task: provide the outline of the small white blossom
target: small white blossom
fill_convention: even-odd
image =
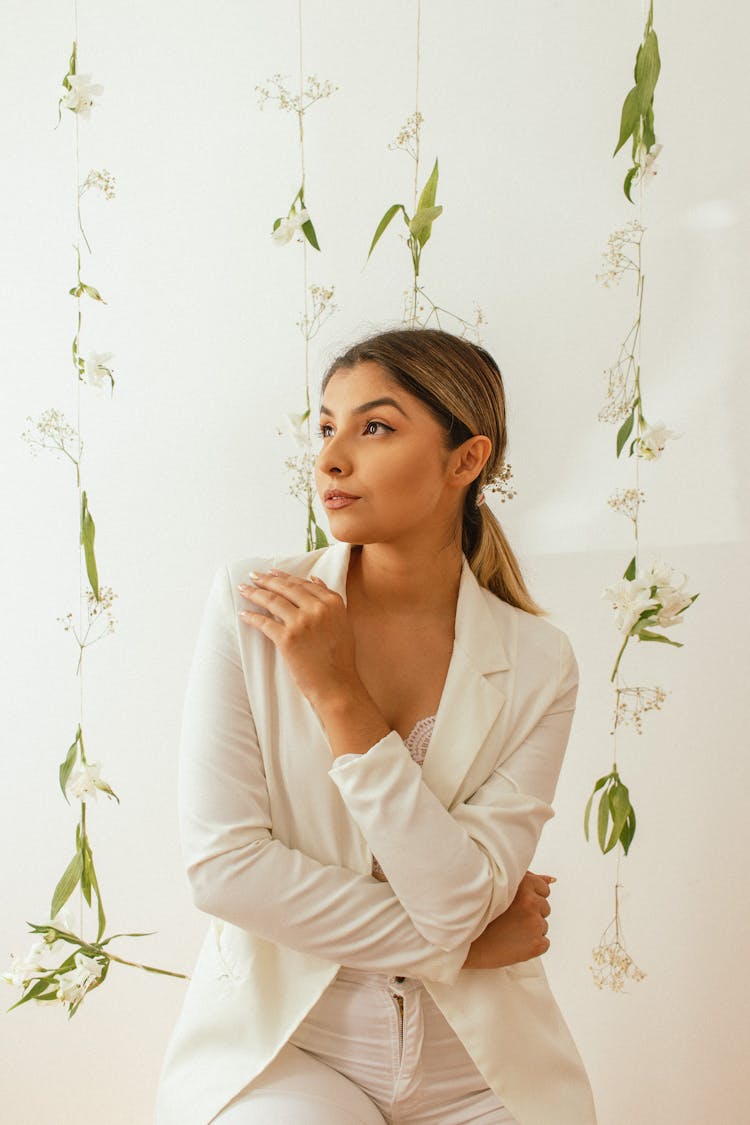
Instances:
[[[663,422],[658,422],[647,427],[636,443],[635,452],[638,457],[648,460],[658,459],[664,450],[667,439],[681,438],[682,434],[668,429]]]
[[[287,243],[292,239],[294,235],[309,218],[309,212],[304,208],[298,212],[294,212],[286,218],[282,218],[278,227],[272,233],[272,237],[277,245],[283,245]]]
[[[103,94],[103,86],[99,84],[94,84],[90,82],[91,75],[85,74],[77,74],[68,76],[68,80],[72,88],[62,100],[62,105],[88,119],[90,115],[90,110],[94,104],[93,97]]]

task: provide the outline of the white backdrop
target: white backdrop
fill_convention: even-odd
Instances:
[[[614,862],[582,839],[582,810],[594,779],[610,769],[611,669],[619,641],[600,589],[620,575],[632,552],[631,524],[605,504],[613,489],[633,485],[632,463],[613,460],[614,427],[597,422],[605,376],[635,310],[633,285],[606,291],[594,281],[610,231],[639,216],[621,194],[630,145],[611,159],[643,22],[641,4],[423,1],[420,109],[424,114],[421,183],[439,156],[441,215],[423,255],[423,280],[437,303],[470,317],[476,300],[490,319],[482,338],[505,373],[516,499],[495,507],[521,560],[532,593],[571,636],[582,669],[579,704],[556,804],[535,866],[556,873],[548,973],[591,1074],[602,1125],[709,1125],[747,1120],[748,902],[742,864],[747,766],[748,476],[746,345],[748,226],[745,59],[750,17],[738,0],[723,6],[721,21],[694,0],[654,5],[663,66],[654,101],[661,171],[645,192],[643,383],[648,415],[685,434],[642,473],[641,550],[686,571],[699,598],[680,630],[683,650],[656,645],[627,650],[628,670],[671,690],[663,711],[646,717],[644,736],[623,739],[619,756],[638,814],[638,835],[624,867],[623,912],[629,948],[649,977],[622,996],[596,991],[587,966],[592,946],[610,918]],[[93,805],[88,821],[111,931],[156,929],[155,937],[121,944],[124,955],[189,973],[207,922],[192,906],[179,855],[175,792],[177,741],[186,673],[212,570],[226,558],[303,552],[305,510],[289,493],[284,461],[296,448],[276,432],[286,413],[304,410],[301,246],[274,247],[268,232],[299,186],[296,121],[270,104],[260,111],[253,87],[278,71],[297,81],[297,3],[79,2],[79,69],[106,87],[100,104],[80,126],[80,172],[105,167],[117,178],[116,200],[84,195],[83,274],[110,303],[85,306],[81,349],[114,352],[115,398],[82,389],[85,485],[94,514],[101,581],[115,586],[117,633],[85,654],[84,725],[88,748],[123,801]],[[74,33],[72,4],[8,0],[3,44],[2,329],[3,731],[0,819],[3,877],[0,961],[28,946],[25,919],[45,918],[52,889],[73,850],[74,816],[57,787],[57,767],[74,735],[79,710],[75,646],[56,619],[75,607],[78,585],[78,502],[73,467],[20,441],[26,418],[54,406],[76,417],[69,348],[75,327],[73,116],[53,130]],[[412,203],[413,164],[387,147],[414,108],[416,3],[305,0],[304,70],[340,87],[306,115],[306,195],[323,252],[309,251],[310,282],[335,286],[339,310],[312,345],[312,402],[327,358],[362,333],[397,320],[410,266],[396,221],[363,269],[374,227],[390,202]],[[74,1017],[30,1004],[0,1019],[3,1120],[19,1125],[131,1125],[149,1120],[162,1053],[182,999],[183,983],[117,967]]]

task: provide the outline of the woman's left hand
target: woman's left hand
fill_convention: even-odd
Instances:
[[[260,573],[252,572],[255,588],[242,584],[238,591],[252,603],[266,608],[272,617],[248,610],[239,612],[241,619],[264,633],[280,651],[298,687],[314,706],[336,695],[345,696],[352,688],[361,686],[355,663],[355,642],[343,598],[315,576],[310,580],[276,570]]]

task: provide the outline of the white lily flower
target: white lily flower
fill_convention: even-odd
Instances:
[[[62,100],[62,105],[83,117],[88,119],[90,115],[90,110],[94,104],[93,97],[103,94],[103,86],[99,84],[94,84],[90,82],[91,75],[87,74],[68,75],[68,80],[72,88]]]
[[[277,245],[283,245],[287,243],[292,239],[294,235],[309,218],[309,212],[304,208],[298,212],[293,212],[292,215],[282,219],[279,225],[272,233],[272,237]]]
[[[625,634],[629,634],[633,626],[639,620],[642,611],[657,604],[650,596],[651,583],[646,579],[637,576],[634,580],[621,579],[615,584],[605,587],[601,595],[611,599],[615,612],[615,623],[618,630]]]
[[[89,384],[99,389],[103,389],[108,379],[111,386],[111,371],[105,362],[113,357],[112,352],[99,353],[92,351],[89,355],[86,365],[86,379]]]
[[[47,947],[43,941],[35,941],[30,947],[24,958],[11,955],[11,964],[9,969],[0,974],[3,980],[12,985],[24,987],[42,970],[46,968],[45,961]]]
[[[637,456],[643,459],[652,460],[657,459],[662,455],[667,439],[676,439],[682,436],[682,433],[669,430],[661,421],[647,427],[636,443],[635,450]]]
[[[99,961],[86,955],[79,951],[75,955],[75,962],[78,969],[83,970],[93,979],[98,979],[101,975],[103,967]]]
[[[304,414],[300,413],[292,414],[285,414],[290,426],[289,436],[293,437],[296,443],[301,449],[306,450],[309,446],[305,426],[306,419]]]
[[[91,796],[96,800],[98,787],[96,783],[100,778],[101,763],[94,762],[79,766],[72,771],[66,786],[66,792],[82,801]]]
[[[642,156],[641,161],[641,178],[644,182],[653,177],[657,174],[658,170],[655,166],[656,160],[663,147],[662,143],[653,144],[649,152],[643,155],[643,145],[641,149]]]

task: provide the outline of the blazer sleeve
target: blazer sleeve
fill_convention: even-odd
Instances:
[[[471,944],[468,940],[446,952],[422,936],[389,884],[339,866],[326,865],[273,837],[269,797],[257,733],[246,689],[237,636],[238,625],[227,566],[222,566],[214,575],[197,638],[184,699],[180,739],[178,798],[181,845],[194,903],[201,910],[276,943],[341,964],[370,971],[399,973],[451,984],[456,981]]]
[[[400,901],[423,937],[445,951],[457,948],[481,934],[490,922],[507,910],[534,855],[544,825],[554,814],[551,804],[570,733],[578,689],[578,664],[567,636],[558,629],[557,676],[553,700],[530,731],[472,795],[448,811],[423,780],[420,766],[412,759],[400,735],[393,730],[363,754],[339,758],[328,771]]]

